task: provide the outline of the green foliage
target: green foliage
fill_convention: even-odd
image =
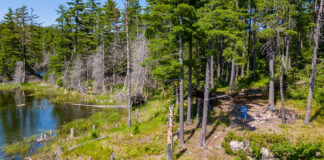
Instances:
[[[27,154],[32,146],[35,142],[36,138],[36,136],[32,136],[28,138],[24,138],[22,141],[18,141],[8,145],[3,146],[2,149],[6,155],[15,155],[20,154],[22,156],[28,155]]]
[[[243,150],[239,150],[236,154],[240,160],[249,160],[246,153],[243,152]]]
[[[91,138],[94,139],[99,138],[99,132],[97,131],[92,131],[90,135]]]
[[[321,148],[323,147],[323,143],[321,142],[314,143],[306,142],[299,142],[295,145],[289,141],[285,135],[281,134],[274,133],[270,134],[260,134],[254,133],[249,135],[249,140],[251,144],[251,146],[253,158],[258,159],[261,157],[261,147],[265,147],[270,149],[277,158],[290,160],[297,159],[319,159],[322,157],[316,157],[316,153],[322,155],[323,150],[322,152]]]
[[[139,133],[140,131],[139,132],[139,128],[138,124],[136,124],[132,126],[132,132],[134,135]]]
[[[224,138],[224,142],[223,140],[222,145],[224,148],[226,153],[232,155],[238,155],[241,159],[241,156],[244,157],[243,154],[245,154],[240,152],[242,151],[239,151],[236,153],[232,150],[230,146],[230,142],[233,140],[238,140],[236,141],[242,142],[243,140],[243,138],[239,136],[235,135],[235,133],[231,131],[230,132],[229,131],[225,137]]]
[[[261,150],[260,145],[259,145],[255,142],[251,142],[252,155],[254,157],[252,158],[259,159],[261,158]]]

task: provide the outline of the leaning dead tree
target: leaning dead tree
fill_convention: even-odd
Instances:
[[[132,58],[132,75],[131,79],[135,94],[136,93],[143,94],[143,89],[145,86],[147,82],[147,80],[149,69],[149,64],[146,64],[144,67],[143,64],[148,57],[149,57],[149,53],[147,44],[147,40],[144,36],[142,37],[137,39],[132,45],[132,50],[134,54],[133,53],[134,56]]]
[[[21,87],[21,83],[23,83],[25,79],[26,73],[25,75],[24,63],[22,61],[18,61],[17,60],[16,65],[14,76],[14,81],[19,84],[19,87]]]
[[[73,87],[79,90],[81,94],[86,92],[86,90],[83,85],[82,82],[82,78],[84,74],[85,70],[83,62],[80,56],[78,56],[74,61],[73,69],[72,69],[71,73],[72,87]]]
[[[105,84],[105,65],[104,56],[104,52],[98,52],[91,58],[93,58],[92,63],[92,77],[94,81],[93,87],[96,92],[98,92],[102,91],[105,93],[107,92]],[[99,47],[98,47],[99,49],[97,50],[102,51],[104,50]]]

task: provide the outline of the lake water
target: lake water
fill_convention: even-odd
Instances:
[[[37,98],[33,96],[31,92],[18,90],[16,91],[0,91],[0,145],[1,149],[5,144],[10,144],[16,141],[20,141],[27,137],[34,135],[39,135],[45,131],[56,130],[60,126],[68,122],[78,119],[82,118],[86,118],[101,109],[91,107],[77,106],[73,106],[66,104],[55,104],[48,101],[46,97]],[[0,150],[0,159],[5,159],[10,157],[5,156],[2,150]],[[17,107],[21,104],[27,104],[24,106]]]

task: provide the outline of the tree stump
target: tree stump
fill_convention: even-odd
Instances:
[[[73,138],[74,136],[74,128],[71,128],[70,138]]]
[[[294,111],[291,115],[291,123],[294,124],[295,124],[296,120],[296,113]]]
[[[114,154],[112,150],[111,153],[110,160],[115,160]]]
[[[63,151],[63,150],[62,146],[59,146],[58,149],[56,156],[59,157]]]
[[[136,110],[136,119],[140,118],[139,117],[139,113],[137,108]]]
[[[174,109],[174,105],[170,105],[172,106],[169,106],[169,116],[168,127],[167,146],[167,155],[166,155],[168,160],[172,160],[173,158],[173,153],[172,149],[173,141],[173,119]]]

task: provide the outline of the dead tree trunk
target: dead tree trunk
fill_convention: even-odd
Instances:
[[[322,16],[323,8],[324,4],[324,0],[321,0],[320,3],[320,7],[318,13],[316,31],[315,29],[314,44],[313,54],[312,63],[312,67],[310,79],[309,89],[307,102],[307,106],[305,116],[304,125],[309,125],[310,123],[311,111],[312,103],[313,91],[315,83],[316,66],[317,62],[316,64],[317,59],[319,42],[320,35],[320,31]]]
[[[230,73],[229,64],[230,63],[226,62],[226,68],[225,66],[226,70],[226,78],[225,78],[228,83],[229,81],[229,71]]]
[[[129,35],[128,17],[128,0],[126,0],[126,7],[125,12],[126,18],[126,45],[127,63],[127,81],[128,97],[127,104],[128,108],[127,126],[128,128],[131,127],[131,74],[130,70],[131,64],[130,65],[131,59],[130,52]]]
[[[234,84],[235,72],[235,60],[233,55],[232,60],[232,66],[230,80],[230,89],[233,89],[234,88]]]
[[[239,83],[238,82],[238,78],[239,66],[237,64],[235,67],[236,71],[235,72],[235,84]]]
[[[173,121],[174,109],[174,105],[170,105],[172,106],[169,106],[169,116],[168,127],[167,146],[167,158],[168,160],[172,160],[173,158],[173,148],[172,150],[173,142]]]
[[[199,122],[200,108],[201,106],[201,99],[197,99],[197,105],[196,103],[197,107],[196,119],[196,123],[198,126]]]
[[[179,37],[179,41],[180,59],[179,57],[180,61],[180,98],[179,115],[179,144],[180,146],[184,146],[185,145],[184,140],[184,113],[183,115],[184,109],[183,110],[184,104],[184,73],[183,56],[183,34],[181,31]],[[183,23],[183,18],[184,17],[180,16],[180,25],[184,24]]]
[[[282,56],[280,52],[280,40],[279,42],[280,38],[279,27],[279,22],[277,22],[277,42],[276,40],[277,48],[276,46],[277,50],[279,59],[279,63],[280,79],[280,93],[281,101],[282,111],[281,109],[282,117],[282,124],[285,124],[286,123],[285,110],[285,103],[283,89],[283,79],[282,62]],[[277,13],[278,15],[278,10]]]
[[[276,109],[275,107],[274,100],[275,97],[274,96],[275,75],[274,71],[275,69],[275,55],[274,51],[276,50],[271,49],[269,57],[269,71],[270,75],[269,86],[269,93],[268,102],[268,106],[267,110],[271,110],[272,111]]]
[[[113,51],[113,65],[112,72],[113,70],[112,77],[112,85],[110,89],[110,92],[112,95],[113,89],[115,87],[116,83],[116,75],[115,71],[116,73],[117,59],[117,30],[116,19],[113,21],[115,21],[114,26],[114,36]],[[114,11],[115,13],[115,8]]]
[[[218,59],[217,70],[217,86],[220,82],[221,70],[222,64],[222,60],[221,62],[223,48],[222,47],[223,43],[222,40],[224,39],[221,39],[219,49]]]
[[[214,56],[211,56],[211,65],[210,63],[211,67],[209,68],[211,68],[211,72],[210,79],[211,89],[214,89]]]
[[[246,41],[247,33],[247,29],[245,29],[244,41],[243,48],[243,54],[242,56],[244,59],[245,55]],[[245,65],[244,63],[241,68],[241,77],[244,78],[245,76],[244,71],[245,73],[245,67],[244,69]]]
[[[178,92],[178,87],[176,85],[176,105],[180,104],[179,103],[179,92],[178,94],[179,90]]]
[[[191,65],[192,57],[192,40],[190,37],[189,44],[189,63],[190,61],[188,72],[188,77],[189,75],[188,82],[188,101],[187,112],[187,116],[186,125],[189,125],[191,122],[191,110],[192,96],[191,89],[192,91],[191,87],[192,83],[192,63]]]
[[[208,110],[209,92],[209,86],[210,66],[210,57],[207,57],[206,69],[205,80],[204,98],[203,110],[202,125],[201,133],[199,142],[198,146],[201,146],[206,147],[206,132],[207,124]]]
[[[256,59],[255,50],[252,46],[252,59],[253,57],[252,61],[253,75],[253,81],[256,81]],[[253,47],[256,43],[256,31],[253,31],[252,34],[252,41],[253,41],[252,43]]]

